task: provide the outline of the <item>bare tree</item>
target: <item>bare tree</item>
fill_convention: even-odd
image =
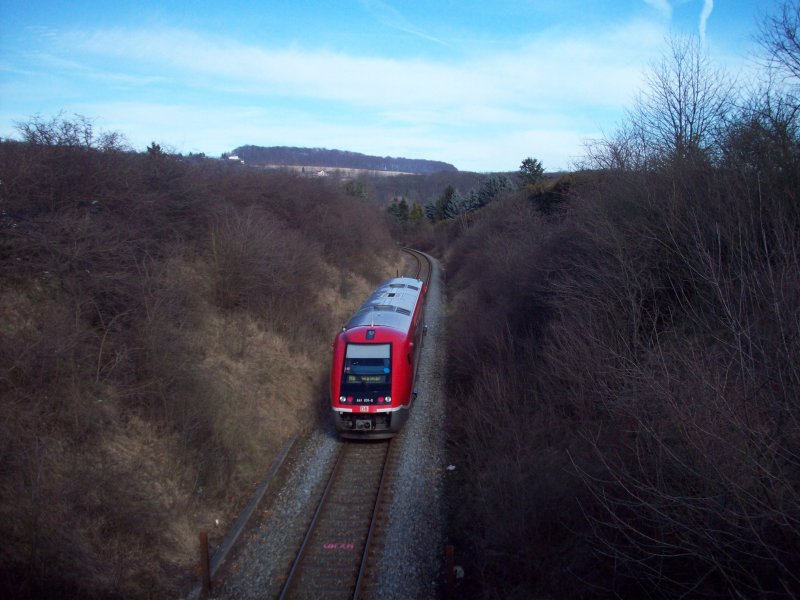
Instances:
[[[632,109],[627,111],[626,117],[613,134],[586,144],[588,168],[632,170],[653,168],[672,160],[683,161],[690,158],[713,160],[718,153],[721,133],[734,106],[734,84],[721,70],[714,68],[709,56],[696,37],[674,37],[669,40],[668,49],[661,61],[653,64],[646,76],[646,87],[638,96]]]
[[[697,38],[675,37],[670,40],[668,53],[658,64],[654,65],[647,77],[647,89],[639,98],[631,116],[635,126],[652,151],[679,159],[684,159],[698,152],[707,153],[712,147],[732,105],[733,87],[726,79],[723,73],[712,66],[709,56]]]
[[[796,0],[785,0],[783,4],[779,15],[766,18],[762,24],[759,39],[761,46],[767,53],[769,64],[782,79],[800,80],[800,39],[797,34],[800,26],[800,2]]]
[[[653,66],[646,78],[647,88],[640,96],[630,116],[633,126],[652,154],[660,158],[684,159],[699,153],[708,156],[717,142],[719,132],[733,106],[734,86],[720,70],[714,68],[708,55],[697,38],[687,37],[675,37],[670,40],[668,52],[662,60]]]
[[[640,135],[638,128],[633,127],[631,122],[623,122],[614,133],[599,139],[587,140],[585,144],[586,157],[584,164],[580,165],[584,168],[607,170],[633,170],[643,167],[647,162],[648,150]]]

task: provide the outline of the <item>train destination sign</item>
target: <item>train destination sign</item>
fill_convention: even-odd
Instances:
[[[364,375],[348,374],[346,380],[347,383],[352,383],[356,384],[360,383],[369,384],[378,384],[386,382],[386,375]]]

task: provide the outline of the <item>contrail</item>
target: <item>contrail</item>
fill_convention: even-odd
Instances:
[[[714,3],[713,0],[704,0],[704,5],[700,17],[699,30],[701,41],[705,42],[706,31],[706,27],[708,19],[712,12]]]
[[[385,25],[404,32],[441,45],[448,46],[450,45],[442,40],[427,33],[415,26],[396,9],[388,3],[381,0],[362,0],[362,4]]]

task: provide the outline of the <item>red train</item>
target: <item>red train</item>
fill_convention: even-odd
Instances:
[[[333,345],[333,358],[330,380],[331,403],[336,427],[342,437],[360,439],[377,439],[393,437],[407,420],[412,401],[415,396],[414,380],[425,328],[423,315],[426,285],[417,279],[404,277],[391,279],[382,283],[349,321],[336,338]]]

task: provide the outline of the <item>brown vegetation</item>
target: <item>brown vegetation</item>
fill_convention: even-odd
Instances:
[[[219,537],[286,438],[315,422],[324,389],[330,336],[387,267],[392,253],[382,215],[332,185],[279,173],[269,174],[218,161],[169,155],[154,143],[145,155],[125,151],[119,135],[97,134],[87,119],[34,119],[19,127],[23,140],[0,142],[0,535],[0,589],[9,597],[75,596],[90,597],[173,595],[194,578],[197,532],[206,528]]]
[[[475,213],[467,230],[458,229],[446,248],[453,305],[449,322],[450,446],[460,479],[451,480],[453,535],[467,569],[466,597],[601,596],[642,597],[790,597],[800,594],[800,209],[800,160],[796,97],[773,89],[735,107],[720,74],[705,70],[699,47],[679,41],[673,43],[669,60],[655,69],[652,93],[643,97],[618,135],[592,147],[587,171],[574,174],[555,205],[541,203],[543,190],[524,190]],[[671,98],[713,103],[707,113],[704,105],[675,107]],[[690,69],[693,77],[673,79],[674,69]],[[709,122],[685,123],[699,113]]]

